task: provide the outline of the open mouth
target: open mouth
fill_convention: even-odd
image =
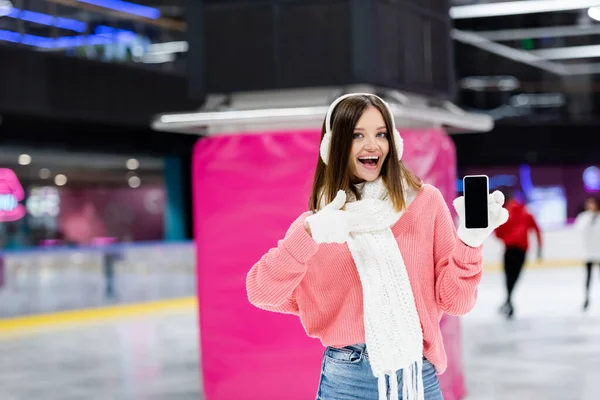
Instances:
[[[379,161],[379,157],[377,156],[366,156],[364,157],[359,157],[359,161],[366,167],[372,169],[377,167]]]

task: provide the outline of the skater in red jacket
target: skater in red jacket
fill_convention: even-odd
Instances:
[[[509,212],[509,219],[505,224],[496,229],[495,234],[505,244],[504,263],[504,270],[506,279],[507,299],[500,310],[510,319],[514,313],[514,307],[512,303],[512,293],[519,277],[526,258],[526,254],[529,247],[529,242],[528,237],[530,230],[534,230],[537,236],[538,250],[538,260],[541,260],[541,255],[542,243],[541,232],[534,218],[527,210],[524,204],[515,196],[509,193],[507,199],[506,207]]]

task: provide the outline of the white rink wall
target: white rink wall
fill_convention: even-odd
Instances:
[[[38,249],[0,253],[2,264],[0,268],[0,318],[23,315],[70,310],[116,304],[125,304],[183,297],[194,296],[196,291],[195,250],[192,242],[170,243],[122,244],[104,247],[90,248],[72,248]],[[111,254],[114,260],[110,270],[104,254]],[[106,289],[110,280],[114,291],[109,296]]]
[[[583,261],[583,248],[581,235],[570,225],[560,228],[542,232],[543,250],[543,260],[540,266],[567,266],[580,265]],[[502,263],[504,248],[502,243],[493,234],[484,244],[483,253],[484,265],[488,268],[498,268]],[[530,232],[530,249],[527,257],[529,262],[535,262],[537,251],[537,240],[534,233]]]

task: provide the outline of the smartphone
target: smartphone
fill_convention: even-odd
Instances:
[[[483,228],[489,227],[488,214],[489,177],[485,175],[468,175],[463,178],[463,187],[465,206],[465,226],[470,229]]]

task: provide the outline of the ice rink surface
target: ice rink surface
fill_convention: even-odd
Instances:
[[[597,382],[600,377],[600,267],[594,270],[591,307],[585,314],[583,310],[584,267],[525,270],[517,287],[514,300],[516,312],[513,320],[507,321],[497,311],[504,299],[503,274],[496,272],[486,272],[479,290],[479,300],[474,310],[463,319],[463,337],[465,372],[470,400],[597,400],[600,395]],[[198,347],[197,319],[194,310],[166,313],[144,317],[15,336],[0,337],[0,400],[73,400],[77,399],[120,400],[184,400],[201,398]]]
[[[463,339],[467,385],[470,394],[467,400],[592,400],[600,398],[598,383],[600,376],[600,268],[596,267],[593,272],[591,305],[587,312],[583,312],[585,274],[582,267],[525,270],[517,286],[514,299],[515,317],[507,322],[497,311],[504,299],[503,276],[498,273],[486,273],[480,287],[479,300],[474,310],[463,319]]]

